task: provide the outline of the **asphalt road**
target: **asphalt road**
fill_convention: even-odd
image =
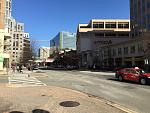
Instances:
[[[106,73],[103,75],[99,75],[94,73],[90,73],[75,71],[61,71],[57,70],[57,71],[48,70],[44,70],[45,73],[44,74],[49,76],[47,77],[39,77],[38,79],[47,85],[50,85],[68,88],[76,90],[105,99],[116,103],[126,107],[130,109],[134,110],[140,113],[150,113],[150,85],[145,86],[137,84],[138,83],[124,82],[120,82],[115,79],[114,76]]]

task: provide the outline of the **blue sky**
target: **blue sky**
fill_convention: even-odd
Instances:
[[[13,0],[12,13],[13,17],[19,22],[21,22],[25,23],[25,31],[30,33],[30,35],[31,39],[38,40],[49,40],[49,39],[54,37],[59,31],[63,31],[76,32],[77,27],[79,23],[88,23],[91,19],[95,18],[96,19],[102,19],[108,18],[115,19],[129,19],[129,0]],[[41,46],[47,46],[50,44],[48,43],[40,43]]]

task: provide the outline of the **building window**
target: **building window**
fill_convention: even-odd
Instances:
[[[21,26],[21,30],[23,30],[23,26]]]
[[[105,27],[108,28],[116,28],[116,22],[106,22],[106,23]]]
[[[18,41],[16,41],[16,45],[18,48]]]
[[[113,49],[113,51],[112,55],[115,56],[116,56],[116,49]]]
[[[121,55],[122,53],[122,48],[118,48],[118,55]]]
[[[138,52],[142,52],[143,50],[142,45],[140,44],[138,44]]]
[[[93,24],[93,28],[104,28],[104,22],[94,22]]]
[[[130,53],[135,53],[135,46],[131,46],[130,49]]]
[[[15,42],[13,42],[13,46],[15,46]]]
[[[124,54],[127,55],[128,53],[128,47],[124,47]]]
[[[20,25],[18,25],[18,30],[20,30]]]
[[[150,8],[150,2],[147,3],[147,8]]]
[[[118,28],[129,28],[129,22],[124,22],[126,23],[120,22],[118,24]]]

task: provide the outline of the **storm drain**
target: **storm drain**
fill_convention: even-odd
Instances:
[[[76,107],[80,105],[80,103],[73,101],[66,101],[62,102],[58,105],[65,107]]]

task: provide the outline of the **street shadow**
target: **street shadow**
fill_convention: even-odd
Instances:
[[[25,112],[15,111],[11,111],[11,112],[8,113],[23,113]]]
[[[114,78],[109,78],[106,80],[116,81],[117,82],[124,83],[135,84],[141,86],[139,85],[142,85],[137,82],[125,80],[123,81],[119,81],[118,79]],[[146,86],[150,86],[150,84],[145,84],[147,85],[143,85]]]
[[[40,109],[36,109],[31,112],[33,113],[49,113],[51,112],[44,110]]]

